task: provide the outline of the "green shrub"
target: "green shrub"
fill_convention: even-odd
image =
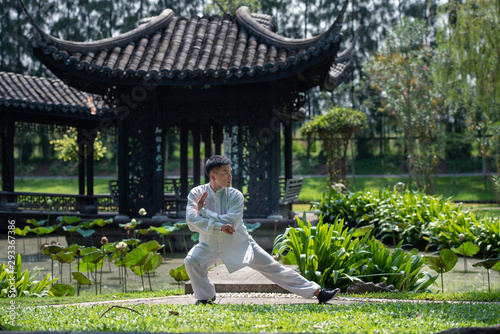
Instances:
[[[417,254],[416,249],[409,254],[403,251],[400,243],[393,253],[368,233],[361,238],[355,236],[357,231],[344,226],[344,220],[336,218],[332,224],[324,223],[322,217],[316,226],[312,226],[310,222],[305,223],[297,218],[298,228],[289,228],[275,239],[273,253],[290,259],[290,252],[297,264],[302,275],[306,278],[316,282],[323,287],[339,287],[344,288],[354,281],[362,281],[379,283],[384,281],[402,291],[413,291],[425,289],[433,283],[435,278],[420,272],[424,264],[423,257]]]
[[[34,280],[42,268],[35,270],[30,273],[27,268],[23,274],[22,269],[22,263],[21,256],[18,252],[13,262],[3,263],[0,268],[0,298],[27,297],[34,296],[41,297],[49,294],[48,287],[58,279],[50,280],[50,273],[41,281]]]
[[[496,217],[487,217],[464,209],[461,204],[455,204],[441,196],[432,196],[417,191],[384,189],[380,191],[349,192],[343,193],[333,190],[323,196],[321,202],[313,202],[312,206],[316,213],[324,216],[325,222],[332,222],[337,219],[343,219],[347,227],[356,228],[373,225],[374,229],[373,235],[383,242],[395,245],[401,242],[412,245],[420,249],[434,248],[438,249],[458,247],[465,242],[472,242],[480,247],[480,255],[491,256],[500,253],[500,220]]]

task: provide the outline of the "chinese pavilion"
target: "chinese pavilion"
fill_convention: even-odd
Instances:
[[[185,199],[191,186],[200,184],[202,168],[201,141],[205,144],[205,158],[222,152],[233,160],[233,186],[243,191],[246,197],[245,218],[262,218],[279,214],[280,179],[292,179],[292,121],[302,118],[306,92],[313,87],[332,90],[339,85],[350,67],[353,45],[339,53],[342,36],[341,27],[348,0],[345,0],[335,21],[328,30],[317,36],[306,39],[290,39],[277,34],[272,16],[251,13],[247,7],[240,7],[234,15],[193,17],[189,18],[177,16],[169,8],[157,16],[142,21],[138,28],[118,36],[90,42],[76,42],[61,40],[46,33],[31,19],[34,32],[31,43],[35,55],[65,84],[78,90],[102,96],[109,107],[110,117],[102,116],[98,122],[81,123],[82,140],[88,140],[103,128],[116,127],[118,135],[118,155],[119,167],[116,193],[120,215],[135,216],[140,208],[145,208],[149,215],[165,215],[164,169],[166,137],[171,131],[179,131],[181,140],[181,164],[178,190],[180,197]],[[193,167],[192,179],[188,174],[190,159]],[[188,156],[190,142],[193,156]]]

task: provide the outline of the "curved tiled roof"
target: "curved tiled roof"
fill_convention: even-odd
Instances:
[[[353,40],[347,49],[346,49],[339,54],[330,68],[328,77],[326,76],[324,84],[324,88],[331,91],[341,84],[353,67],[353,57],[361,26],[356,30],[356,32]]]
[[[77,115],[94,116],[89,105],[88,94],[77,90],[64,84],[61,80],[42,77],[29,76],[7,72],[0,72],[0,107],[3,107],[43,112],[47,111],[64,113]],[[95,107],[95,115],[99,116],[110,111],[101,98],[94,95],[92,99]]]
[[[135,29],[119,36],[91,42],[73,42],[61,40],[47,34],[31,19],[35,29],[35,33],[31,40],[35,53],[54,73],[65,81],[74,85],[77,80],[88,80],[77,87],[83,89],[93,81],[109,84],[130,84],[153,79],[160,85],[207,84],[222,84],[273,80],[278,76],[284,77],[307,70],[317,65],[332,64],[338,51],[342,35],[340,31],[348,0],[345,1],[342,8],[333,25],[323,34],[307,39],[290,39],[276,34],[273,18],[262,14],[252,14],[247,7],[240,7],[235,16],[208,16],[187,18],[177,16],[169,9],[163,11],[159,16],[146,19]]]

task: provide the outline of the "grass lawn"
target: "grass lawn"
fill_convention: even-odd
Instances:
[[[19,306],[14,328],[6,323],[8,311],[4,307],[0,312],[0,320],[5,325],[7,330],[42,331],[111,332],[230,332],[308,333],[432,333],[456,327],[485,327],[497,324],[500,318],[500,309],[497,304],[441,303],[427,303],[419,304],[404,302],[374,303],[361,302],[348,305],[336,304],[324,305],[312,304],[278,305],[231,304],[207,306],[183,305],[168,304],[162,305],[128,304],[119,304],[127,308],[112,308],[108,305],[49,307]]]
[[[78,178],[74,177],[73,179],[67,178],[57,178],[26,178],[22,183],[20,179],[15,178],[15,191],[22,192],[41,192],[59,194],[78,194]],[[94,181],[94,194],[109,194],[108,179],[96,178]]]
[[[446,197],[450,197],[455,201],[483,201],[487,202],[495,200],[490,184],[484,181],[481,176],[463,176],[459,177],[439,177],[437,181],[437,189],[436,194]],[[378,177],[374,178],[364,177],[356,177],[354,185],[352,179],[348,177],[349,183],[349,189],[353,191],[360,190],[377,190],[389,187],[393,187],[397,182],[402,182],[408,185],[408,177]],[[321,200],[322,195],[327,189],[327,177],[312,177],[304,179],[303,187],[299,197],[299,203],[309,203],[315,200]]]

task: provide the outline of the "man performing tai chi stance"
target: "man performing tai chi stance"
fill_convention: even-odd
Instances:
[[[321,305],[338,295],[340,289],[328,290],[321,289],[317,283],[308,280],[293,270],[285,267],[279,263],[256,243],[248,233],[243,222],[244,198],[240,191],[231,187],[231,161],[223,156],[215,155],[206,161],[205,170],[210,179],[210,183],[194,187],[189,194],[186,215],[187,224],[191,231],[199,233],[199,243],[190,250],[185,260],[186,270],[190,278],[197,304],[211,304],[216,298],[216,292],[213,284],[208,280],[207,273],[209,267],[215,264],[217,260],[221,259],[231,273],[247,266],[259,272],[272,281],[287,290],[303,297],[308,298],[316,296]]]

